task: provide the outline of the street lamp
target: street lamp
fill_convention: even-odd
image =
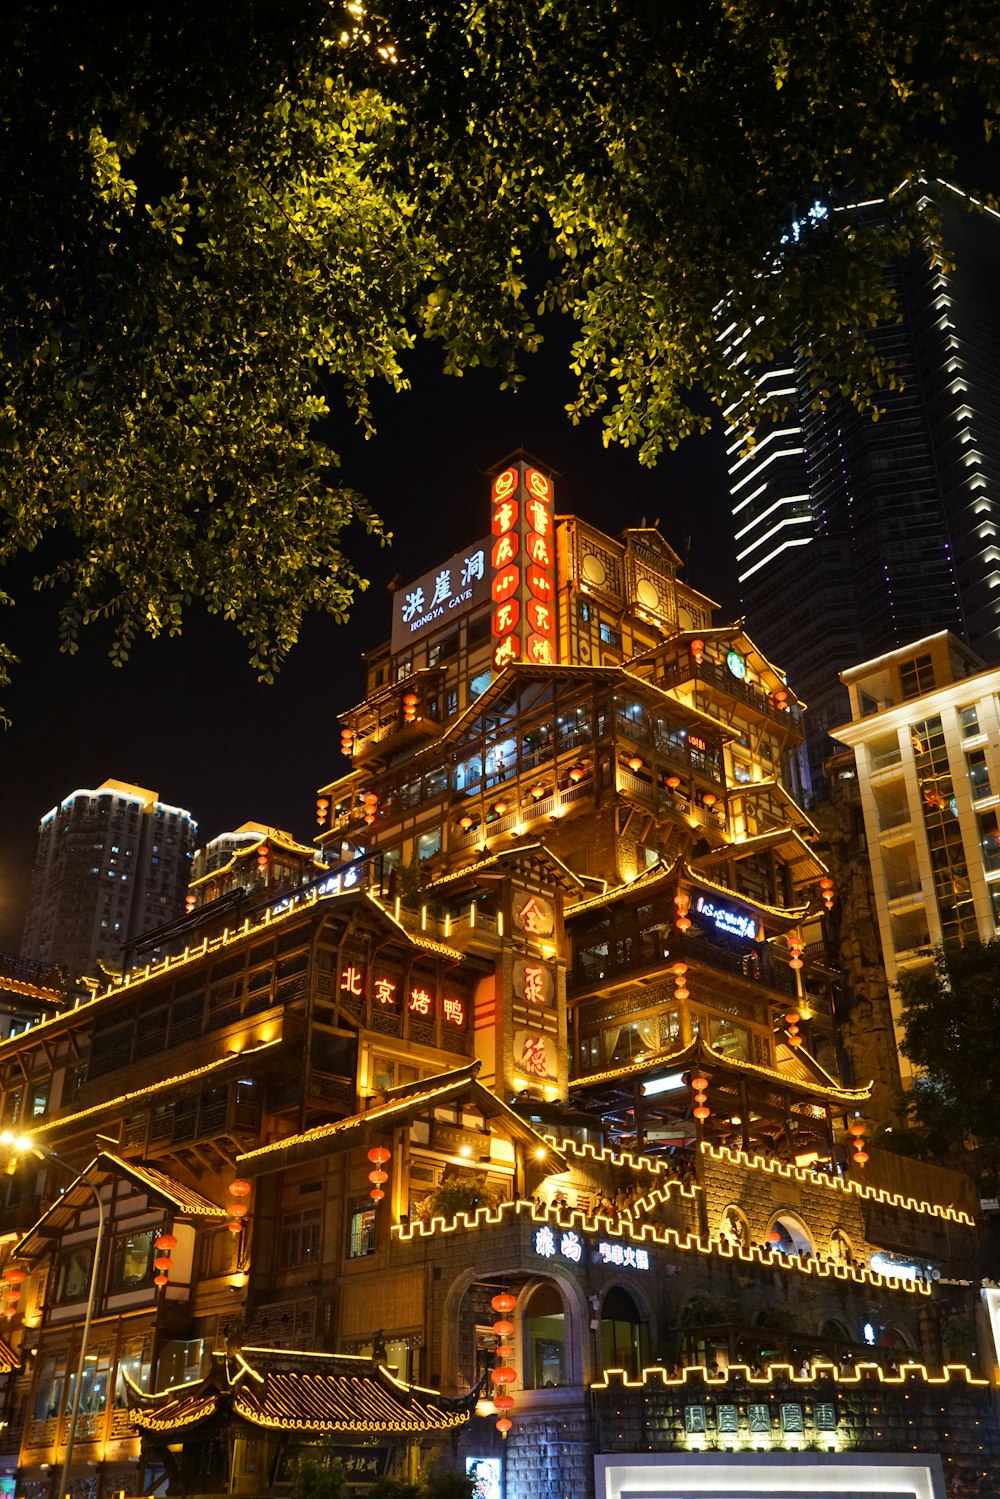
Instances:
[[[102,1248],[105,1226],[105,1211],[99,1189],[92,1181],[65,1159],[51,1146],[40,1144],[29,1136],[15,1135],[8,1130],[0,1133],[0,1144],[13,1152],[15,1164],[18,1155],[33,1154],[40,1160],[51,1159],[71,1174],[76,1185],[83,1185],[92,1195],[98,1211],[97,1232],[94,1247],[85,1317],[69,1415],[67,1434],[56,1499],[69,1499],[69,1477],[79,1415],[89,1339],[98,1291]]]

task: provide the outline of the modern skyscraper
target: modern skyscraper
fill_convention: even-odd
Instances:
[[[22,949],[24,957],[57,964],[79,973],[92,973],[96,960],[120,961],[122,944],[171,920],[183,911],[197,826],[188,811],[159,802],[156,792],[109,779],[95,790],[76,790],[42,817]]]
[[[761,435],[748,455],[736,412],[731,413],[730,484],[740,583],[750,628],[766,652],[779,654],[807,703],[804,779],[814,787],[822,782],[822,761],[830,752],[829,729],[850,713],[840,671],[939,629],[953,630],[988,661],[1000,660],[1000,422],[1000,285],[995,268],[1000,246],[1000,217],[988,210],[979,212],[953,187],[939,183],[933,196],[941,214],[950,264],[944,268],[927,253],[916,253],[885,271],[897,297],[900,319],[874,329],[871,338],[880,355],[902,375],[906,387],[880,393],[881,418],[876,423],[839,397],[817,411],[801,350],[761,380],[792,402],[792,414]],[[890,212],[892,203],[882,200],[844,210],[856,217]]]

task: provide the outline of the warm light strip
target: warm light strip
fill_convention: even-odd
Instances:
[[[575,1154],[579,1158],[654,1175],[667,1174],[671,1169],[664,1161],[626,1151],[617,1152],[607,1147],[597,1147],[590,1143],[580,1143],[568,1138],[560,1140],[553,1136],[546,1135],[544,1140],[563,1155]],[[671,1175],[665,1186],[668,1192],[673,1188],[677,1188],[681,1195],[693,1198],[701,1190],[697,1183],[686,1184]]]
[[[903,1281],[867,1270],[811,1257],[805,1259],[797,1255],[778,1255],[769,1250],[725,1246],[715,1241],[704,1242],[694,1234],[684,1234],[669,1228],[661,1229],[649,1224],[634,1225],[626,1218],[588,1217],[581,1211],[573,1210],[563,1217],[555,1210],[537,1206],[533,1202],[520,1200],[501,1204],[495,1208],[478,1208],[474,1214],[458,1213],[450,1222],[437,1215],[428,1222],[391,1225],[390,1236],[404,1242],[458,1232],[503,1225],[505,1219],[527,1216],[532,1222],[552,1225],[559,1229],[598,1232],[647,1247],[651,1245],[789,1271],[794,1271],[810,1277],[854,1282],[904,1294],[931,1295],[931,1284],[921,1280]]]
[[[702,1142],[700,1148],[708,1156],[718,1161],[763,1172],[813,1186],[853,1193],[887,1205],[926,1215],[935,1216],[974,1227],[974,1221],[967,1212],[944,1205],[929,1203],[861,1183],[854,1178],[847,1179],[817,1176],[811,1172],[788,1163],[759,1156],[752,1156],[724,1145],[714,1146],[708,1142]]]
[[[991,1381],[974,1375],[969,1366],[962,1364],[944,1364],[940,1375],[932,1375],[924,1363],[903,1363],[894,1374],[887,1373],[879,1363],[860,1361],[852,1366],[853,1372],[849,1373],[833,1362],[813,1361],[810,1375],[798,1374],[791,1364],[769,1363],[762,1375],[754,1375],[747,1365],[731,1364],[726,1370],[714,1375],[709,1373],[705,1365],[684,1365],[679,1375],[671,1375],[660,1365],[645,1367],[637,1378],[631,1378],[624,1369],[605,1370],[602,1379],[591,1383],[590,1390],[609,1389],[613,1380],[615,1385],[633,1389],[642,1388],[656,1376],[665,1387],[685,1386],[689,1375],[696,1375],[706,1384],[715,1388],[725,1387],[736,1373],[744,1383],[757,1386],[771,1385],[776,1378],[785,1383],[809,1385],[819,1378],[832,1378],[835,1383],[857,1385],[867,1380],[888,1385],[905,1385],[910,1376],[916,1375],[929,1384],[940,1385],[951,1383],[953,1376],[969,1385],[989,1388]]]

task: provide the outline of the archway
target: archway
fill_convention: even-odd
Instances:
[[[769,1230],[768,1241],[774,1251],[782,1253],[809,1256],[814,1255],[814,1246],[812,1238],[808,1230],[799,1218],[789,1212],[781,1212],[775,1218]]]
[[[522,1319],[523,1335],[523,1388],[528,1389],[553,1388],[567,1384],[566,1314],[564,1304],[558,1288],[553,1282],[544,1282],[532,1292],[524,1308]]]
[[[608,1291],[603,1300],[599,1331],[601,1369],[624,1369],[630,1377],[637,1378],[647,1360],[648,1330],[630,1293],[616,1286]]]

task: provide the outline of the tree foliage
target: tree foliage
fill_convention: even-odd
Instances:
[[[348,1488],[345,1470],[340,1458],[331,1458],[318,1454],[304,1453],[290,1463],[290,1499],[347,1499]]]
[[[343,619],[362,580],[344,532],[354,523],[380,537],[383,528],[362,497],[337,481],[334,418],[370,426],[372,382],[404,387],[406,353],[418,336],[438,340],[451,373],[487,362],[512,386],[552,318],[569,320],[578,393],[570,417],[599,416],[608,440],[635,446],[645,463],[710,420],[696,394],[759,416],[753,370],[800,335],[820,393],[839,390],[863,406],[895,373],[878,367],[864,333],[890,306],[880,269],[888,256],[935,232],[916,187],[900,189],[881,223],[809,208],[861,200],[951,165],[935,131],[972,105],[990,127],[998,105],[997,0],[899,0],[890,8],[869,0],[530,0],[263,0],[241,6],[63,5],[16,0],[7,16],[0,76],[0,306],[0,564],[49,542],[41,575],[60,592],[63,645],[73,650],[82,623],[111,619],[115,659],[123,660],[137,631],[177,633],[192,599],[235,622],[265,678],[277,668],[311,609]],[[743,337],[735,371],[718,338],[723,323]]]
[[[918,1121],[927,1131],[932,1143],[959,1145],[972,1138],[995,1155],[1000,1146],[1000,941],[937,948],[933,965],[904,972],[899,983],[904,1034],[901,1050],[923,1073],[916,1079],[912,1097]]]

